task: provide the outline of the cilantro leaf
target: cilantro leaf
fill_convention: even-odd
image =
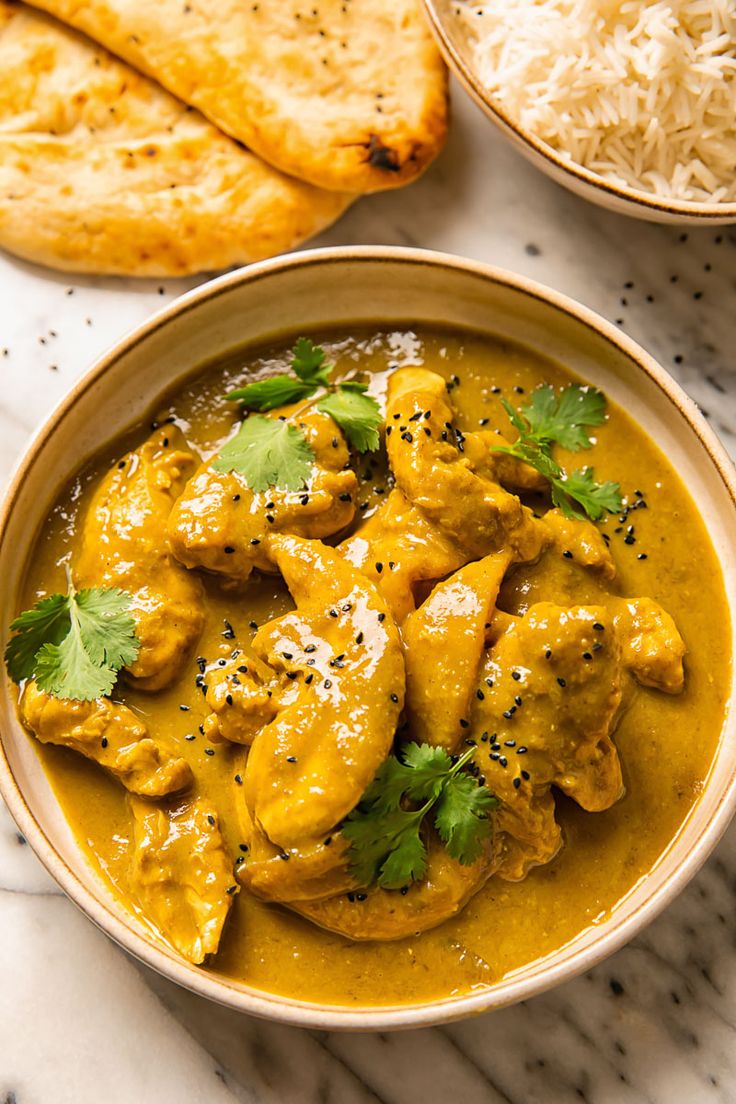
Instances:
[[[301,431],[286,421],[268,418],[261,415],[252,415],[242,423],[237,434],[224,445],[212,466],[215,470],[227,472],[234,471],[244,476],[250,488],[257,492],[266,491],[270,486],[292,491],[300,490],[305,484],[314,464],[314,452]]]
[[[552,487],[552,497],[554,505],[561,509],[566,516],[580,518],[585,516],[577,511],[574,504],[580,505],[588,516],[595,521],[599,520],[605,512],[616,513],[622,509],[622,501],[619,484],[611,481],[596,483],[592,467],[578,470],[554,480]]]
[[[317,409],[331,416],[343,432],[351,445],[359,452],[372,451],[378,448],[380,440],[378,429],[381,423],[380,406],[374,398],[355,389],[346,389],[340,386],[337,391],[331,393],[317,403]]]
[[[297,340],[293,349],[291,367],[299,379],[314,386],[328,386],[331,367],[326,361],[326,355],[324,349],[315,345],[310,339],[302,337]]]
[[[9,640],[5,652],[5,661],[11,678],[17,683],[34,677],[36,655],[44,643],[59,644],[68,632],[70,625],[68,595],[54,594],[39,601],[33,608],[22,613],[11,622],[10,629],[15,635]]]
[[[134,662],[141,647],[135,633],[135,622],[129,611],[131,597],[116,588],[91,588],[77,592],[71,589],[67,595],[56,594],[39,601],[33,609],[24,612],[12,622],[11,628],[15,634],[8,643],[5,658],[10,675],[17,682],[34,677],[40,689],[59,697],[81,700],[90,700],[110,693],[114,687],[119,669]]]
[[[361,885],[375,884],[386,889],[400,888],[426,875],[427,851],[421,830],[425,817],[434,809],[435,827],[451,855],[463,863],[472,863],[478,858],[492,829],[487,814],[496,803],[495,797],[470,774],[461,771],[475,751],[472,747],[454,762],[445,749],[425,744],[409,743],[385,761],[357,807],[342,825],[342,834],[351,844],[348,858],[351,871]],[[422,803],[415,809],[405,807],[408,802]]]
[[[259,411],[266,411],[310,397],[316,391],[316,386],[298,379],[285,375],[280,375],[252,383],[228,393],[226,399],[240,402],[249,409]]]
[[[399,808],[384,812],[380,817],[352,814],[343,826],[342,833],[351,843],[351,872],[362,885],[377,884],[384,889],[400,888],[416,877],[420,879],[426,871],[426,848],[420,836],[420,829],[423,811],[411,812]]]
[[[520,407],[528,426],[524,435],[541,445],[554,443],[572,451],[590,448],[592,443],[584,427],[600,426],[605,420],[605,396],[597,389],[575,384],[567,385],[556,398],[554,389],[550,384],[539,386],[531,395],[529,401]]]
[[[512,456],[533,467],[548,480],[554,505],[570,518],[599,520],[606,511],[615,513],[623,509],[619,483],[610,481],[600,484],[596,482],[592,468],[579,469],[570,474],[566,473],[552,456],[551,448],[554,443],[573,451],[590,448],[593,444],[584,427],[599,425],[605,420],[605,396],[595,389],[572,384],[563,389],[557,397],[551,385],[545,384],[535,390],[529,400],[518,412],[503,398],[502,403],[510,420],[519,433],[519,439],[511,446],[495,446],[495,450]]]
[[[472,776],[465,772],[449,777],[444,785],[435,809],[435,826],[450,855],[464,865],[472,864],[480,857],[484,841],[491,835],[492,826],[487,813],[498,803],[486,786],[480,786]]]

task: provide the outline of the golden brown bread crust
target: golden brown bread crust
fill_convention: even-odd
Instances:
[[[288,250],[334,221],[348,205],[352,197],[322,190],[285,176],[224,135],[195,112],[85,38],[28,7],[0,1],[0,245],[26,259],[70,271],[147,276],[175,276],[246,263]]]
[[[442,147],[447,125],[446,71],[418,0],[320,0],[319,4],[293,0],[254,4],[241,0],[196,0],[186,4],[176,0],[38,0],[37,5],[81,30],[151,77],[279,169],[324,188],[350,192],[367,192],[400,186],[418,176]]]

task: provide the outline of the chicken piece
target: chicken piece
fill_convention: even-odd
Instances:
[[[599,529],[590,521],[566,517],[559,509],[552,509],[545,514],[542,520],[545,527],[549,530],[551,542],[555,549],[575,563],[596,572],[603,580],[610,581],[616,577],[617,569],[610,551]]]
[[[246,768],[244,795],[254,819],[273,843],[285,849],[325,837],[356,805],[390,749],[404,698],[405,674],[399,633],[382,598],[367,580],[332,549],[318,542],[277,535],[269,540],[269,554],[283,576],[296,604],[296,610],[263,626],[253,639],[253,651],[299,691],[253,741]]]
[[[284,850],[272,843],[253,820],[236,782],[235,805],[239,815],[240,831],[247,849],[236,869],[238,879],[255,895],[265,900],[284,903],[303,900],[318,900],[357,888],[357,884],[348,870],[347,861],[348,843],[339,833]],[[244,763],[238,767],[238,776],[242,778],[246,768]]]
[[[605,606],[563,608],[550,603],[538,603],[510,628],[487,654],[478,681],[483,698],[475,697],[470,731],[479,746],[475,759],[500,805],[494,816],[496,829],[514,840],[499,874],[511,878],[522,878],[530,865],[548,861],[561,843],[549,787],[557,786],[589,812],[608,808],[621,796],[623,785],[620,765],[611,735],[623,701],[625,673],[620,644],[611,614]]]
[[[133,820],[133,846],[129,876],[131,895],[137,899],[144,915],[164,939],[192,963],[199,964],[209,955],[217,951],[222,931],[238,887],[233,878],[232,865],[219,830],[217,814],[202,798],[169,807],[154,805],[140,798],[129,798]]]
[[[120,460],[103,479],[93,497],[84,519],[82,547],[73,571],[77,588],[100,586],[119,587],[132,597],[131,609],[141,647],[137,659],[127,671],[130,680],[140,690],[159,690],[175,680],[199,637],[204,622],[202,584],[173,561],[166,542],[166,525],[170,511],[197,461],[177,427],[168,424],[156,430],[143,445]]]
[[[295,492],[271,488],[263,492],[252,492],[241,473],[215,471],[211,460],[204,464],[190,481],[171,514],[168,531],[171,548],[177,559],[190,568],[201,568],[238,580],[246,580],[254,568],[268,572],[274,571],[267,538],[274,533],[287,533],[309,538],[325,538],[338,532],[351,522],[355,512],[354,497],[359,482],[349,465],[349,452],[342,432],[328,415],[314,410],[299,416],[297,423],[314,451],[315,459],[311,475],[303,489]],[[285,412],[274,411],[274,418]]]
[[[468,726],[471,698],[476,690],[478,670],[486,636],[501,582],[512,558],[507,553],[496,553],[481,560],[466,565],[444,582],[438,584],[420,608],[408,617],[403,628],[406,670],[407,715],[410,721],[412,738],[420,742],[429,742],[454,752],[465,735],[462,725]]]
[[[57,698],[40,690],[34,681],[25,685],[20,704],[22,720],[40,742],[69,747],[99,764],[117,778],[130,792],[150,797],[160,797],[181,791],[191,785],[193,778],[190,767],[184,759],[172,755],[156,740],[151,737],[145,724],[126,706],[106,698],[84,701]]]
[[[388,382],[386,428],[388,457],[398,486],[409,501],[416,507],[455,544],[467,552],[467,559],[480,557],[496,551],[510,550],[523,560],[532,560],[538,555],[544,539],[532,514],[519,500],[483,473],[489,463],[486,450],[474,444],[466,453],[467,438],[452,426],[454,416],[443,379],[436,374],[421,368],[402,368],[393,373]]]
[[[687,650],[672,618],[656,602],[649,598],[621,600],[614,605],[616,630],[621,642],[624,661],[638,682],[646,686],[653,687],[671,694],[681,693],[684,685],[683,658]]]
[[[387,603],[397,623],[402,624],[407,616],[415,609],[421,584],[435,582],[461,567],[467,561],[468,555],[444,535],[439,528],[428,521],[417,508],[411,505],[401,491],[394,489],[374,515],[359,527],[357,531],[338,546],[339,553],[371,580]]]
[[[492,432],[482,430],[469,433],[463,437],[464,453],[475,473],[517,494],[549,493],[549,482],[539,471],[515,457],[496,450],[505,447],[511,447],[511,443],[498,431]]]
[[[437,926],[461,911],[470,899],[485,883],[492,872],[494,861],[492,845],[488,847],[486,854],[474,864],[464,866],[452,858],[436,836],[431,832],[428,843],[428,862],[426,878],[410,885],[405,891],[370,888],[364,893],[344,893],[328,899],[290,902],[290,907],[320,926],[354,940],[388,941],[408,937]]]
[[[204,735],[213,742],[227,741],[250,745],[258,732],[276,716],[284,695],[272,670],[255,658],[237,652],[227,660],[219,660],[202,671],[207,705],[211,712],[204,722]],[[285,690],[297,690],[290,684]]]

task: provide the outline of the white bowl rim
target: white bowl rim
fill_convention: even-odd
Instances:
[[[510,134],[545,160],[558,171],[577,179],[582,185],[590,187],[605,195],[611,196],[625,204],[638,205],[650,211],[689,220],[695,225],[702,225],[712,221],[714,225],[724,225],[736,220],[736,201],[717,203],[661,197],[609,181],[592,171],[572,160],[567,160],[545,141],[520,125],[489,92],[481,82],[476,70],[470,65],[457,46],[454,37],[448,29],[449,20],[440,9],[441,0],[423,0],[430,23],[441,51],[450,67],[466,90],[484,112],[501,130]]]
[[[726,829],[736,809],[736,764],[710,819],[684,860],[660,886],[591,946],[580,948],[542,973],[526,979],[513,976],[481,991],[417,1004],[357,1008],[296,1000],[258,990],[246,990],[226,977],[198,969],[163,947],[155,946],[120,920],[103,900],[88,889],[60,855],[30,809],[13,774],[0,731],[0,794],[29,845],[70,899],[113,940],[147,966],[190,991],[231,1008],[280,1023],[314,1029],[351,1031],[396,1030],[446,1023],[529,999],[595,966],[630,940],[672,901],[703,864]],[[462,271],[538,299],[589,327],[630,358],[662,391],[696,435],[716,469],[736,510],[736,469],[718,438],[694,403],[667,372],[643,348],[589,308],[533,280],[484,263],[441,252],[397,246],[362,246],[316,248],[259,262],[215,278],[173,300],[109,348],[70,389],[34,434],[17,464],[0,503],[0,541],[26,476],[45,440],[95,380],[142,339],[175,318],[236,285],[252,283],[282,270],[350,262],[432,265]]]

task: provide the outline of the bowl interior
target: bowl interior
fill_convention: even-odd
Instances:
[[[455,13],[455,0],[423,0],[439,45],[449,66],[481,109],[505,134],[522,154],[553,179],[582,197],[615,211],[647,220],[682,225],[727,225],[736,222],[736,203],[707,203],[665,198],[610,182],[584,167],[566,159],[545,142],[523,128],[488,91],[481,82],[474,62],[472,38],[465,24]]]
[[[725,575],[732,625],[736,620],[736,515],[732,466],[693,404],[650,358],[601,319],[537,285],[484,266],[417,250],[365,249],[313,251],[227,275],[181,298],[120,344],[83,379],[37,435],[8,492],[0,536],[0,609],[12,611],[37,531],[58,491],[83,461],[127,428],[148,418],[160,397],[201,362],[244,342],[265,340],[282,331],[298,332],[351,323],[443,323],[506,336],[556,358],[626,408],[663,449],[687,483],[703,514]],[[268,995],[185,964],[119,905],[87,864],[64,819],[30,741],[15,716],[13,685],[4,679],[0,693],[0,724],[5,760],[0,756],[0,785],[23,833],[62,886],[101,927],[141,959],[190,989],[243,1010],[297,1024],[345,1029],[413,1026],[447,1020],[525,998],[588,967],[621,944],[660,910],[693,874],[728,823],[736,794],[736,742],[724,731],[707,788],[681,832],[655,870],[618,906],[613,915],[555,954],[482,993],[406,1008],[327,1008]]]

